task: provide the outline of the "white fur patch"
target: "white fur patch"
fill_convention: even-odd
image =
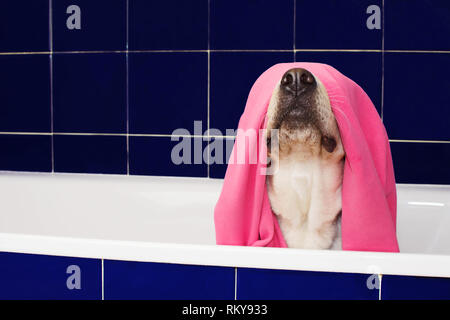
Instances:
[[[327,93],[322,83],[317,79],[317,91],[315,101],[320,120],[324,125],[325,133],[337,138],[337,145],[335,150],[331,153],[324,150],[321,145],[320,139],[306,139],[307,135],[318,134],[307,130],[301,130],[292,132],[283,132],[283,125],[280,129],[280,154],[272,156],[272,160],[279,169],[272,175],[267,177],[267,183],[268,193],[272,209],[277,216],[281,230],[288,246],[295,248],[324,249],[341,249],[340,217],[338,216],[342,208],[341,197],[344,157],[344,152],[335,118],[332,112]],[[268,129],[272,128],[273,121],[279,109],[278,103],[279,85],[274,90],[267,113],[268,119]],[[285,148],[281,145],[282,141],[289,144],[289,148]]]

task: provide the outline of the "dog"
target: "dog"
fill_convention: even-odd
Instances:
[[[271,165],[278,168],[273,174],[267,175],[266,180],[269,200],[273,211],[277,218],[283,235],[288,247],[311,249],[342,249],[341,238],[341,222],[342,204],[341,193],[345,155],[337,123],[331,108],[329,97],[323,84],[308,70],[301,68],[295,68],[286,71],[273,91],[267,113],[267,137],[273,128],[278,130],[278,148],[271,149],[271,139],[267,138],[268,156],[271,160]]]

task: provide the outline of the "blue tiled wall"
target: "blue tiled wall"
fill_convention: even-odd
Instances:
[[[450,278],[442,278],[384,275],[380,284],[370,278],[378,279],[377,275],[346,273],[320,272],[204,266],[159,263],[106,260],[0,252],[0,299],[90,299],[94,300],[155,299],[178,299],[195,300],[199,299],[220,300],[274,300],[281,299],[286,300],[309,299],[331,300],[352,299],[362,300],[429,299],[450,299]]]
[[[331,64],[360,84],[372,99],[384,122],[390,137],[397,181],[401,183],[429,183],[450,184],[450,40],[450,3],[446,0],[315,0],[198,0],[192,1],[96,0],[2,0],[0,6],[0,170],[190,176],[222,178],[227,167],[222,164],[173,164],[170,160],[171,149],[179,141],[172,141],[170,135],[174,129],[182,127],[190,131],[192,141],[202,140],[202,135],[193,134],[193,121],[202,121],[203,129],[216,128],[223,132],[211,139],[233,140],[224,130],[236,128],[252,84],[263,71],[277,62],[316,61]],[[81,9],[81,29],[68,29],[66,24],[73,11],[66,11],[73,4]],[[366,22],[372,12],[367,13],[368,6],[380,7],[380,29],[368,29]]]
[[[348,300],[379,300],[379,290],[376,288],[369,289],[367,285],[367,280],[370,275],[361,274],[318,272],[260,269],[255,269],[239,268],[237,276],[237,298],[244,300],[255,300],[266,299],[275,300],[279,299],[286,300],[296,299],[333,300],[343,299]]]
[[[233,268],[227,267],[205,266],[137,262],[117,261],[106,260],[104,265],[105,277],[105,299],[121,300],[126,299],[193,299],[234,300],[235,273]]]
[[[19,299],[102,299],[102,285],[101,260],[95,259],[85,259],[79,258],[24,254],[0,252],[0,300]],[[72,269],[74,265],[78,270]]]

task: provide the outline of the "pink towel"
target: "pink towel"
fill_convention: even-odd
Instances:
[[[342,246],[344,250],[399,252],[396,234],[396,187],[389,142],[385,129],[373,104],[365,92],[354,82],[329,65],[314,63],[286,63],[276,65],[267,70],[257,79],[250,92],[244,112],[237,127],[244,130],[251,129],[257,130],[265,128],[267,108],[274,88],[286,71],[292,68],[303,68],[311,72],[324,84],[329,96],[333,112],[337,121],[346,156],[344,169],[342,193]],[[287,247],[275,215],[271,209],[266,187],[265,165],[260,160],[255,163],[238,164],[234,161],[228,165],[222,191],[215,209],[216,244],[228,245]],[[250,140],[238,132],[231,159],[235,159],[236,144],[246,139],[247,143],[258,144],[262,155],[266,152],[266,144],[258,142],[263,138],[258,135],[257,140]]]

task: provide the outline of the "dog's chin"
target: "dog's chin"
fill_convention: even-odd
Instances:
[[[328,153],[332,153],[336,150],[337,144],[337,138],[330,134],[325,133],[313,122],[306,121],[302,116],[298,116],[298,113],[294,112],[284,119],[280,125],[279,130],[279,144],[281,153],[289,153],[295,151],[303,150],[315,153],[319,153],[323,149]]]

